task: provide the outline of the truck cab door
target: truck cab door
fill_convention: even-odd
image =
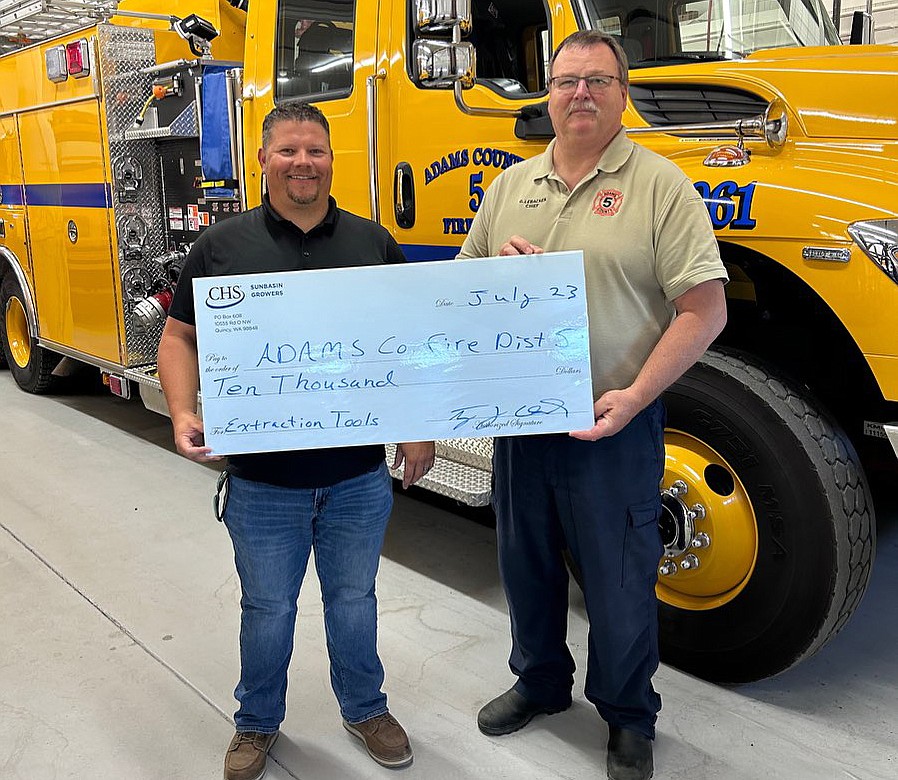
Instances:
[[[415,77],[414,46],[416,38],[451,41],[451,30],[422,33],[417,30],[416,0],[393,3],[393,14],[381,17],[383,44],[388,53],[384,79],[377,82],[378,151],[378,188],[381,222],[391,230],[410,260],[453,258],[466,236],[487,187],[502,170],[545,149],[548,138],[522,139],[515,136],[515,112],[526,105],[546,101],[546,66],[554,44],[564,38],[563,5],[532,0],[472,0],[472,27],[463,40],[470,42],[476,53],[476,83],[465,94],[465,104],[499,114],[468,113],[457,105],[451,86],[427,86]]]
[[[248,205],[257,205],[261,196],[261,172],[257,160],[257,151],[261,144],[261,125],[266,114],[277,104],[294,101],[310,102],[320,108],[328,118],[335,158],[333,193],[341,207],[364,216],[370,216],[370,192],[368,170],[368,113],[366,84],[384,55],[378,47],[379,0],[283,0],[276,4],[251,4],[248,22],[244,99],[244,131]]]
[[[415,76],[413,53],[417,32],[417,0],[282,0],[275,4],[250,4],[244,79],[244,148],[249,206],[258,204],[263,189],[257,160],[262,120],[276,103],[300,100],[316,104],[328,118],[335,157],[333,193],[342,208],[378,220],[393,233],[411,260],[453,257],[463,241],[488,185],[503,168],[543,150],[548,139],[517,139],[513,113],[528,104],[546,101],[546,65],[553,46],[569,31],[570,11],[560,3],[548,8],[543,0],[472,0],[473,26],[468,38],[477,52],[477,83],[466,94],[469,105],[505,112],[500,117],[466,113],[457,106],[451,87],[426,87]],[[450,40],[451,30],[426,35]]]

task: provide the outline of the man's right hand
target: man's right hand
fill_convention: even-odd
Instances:
[[[526,239],[520,236],[514,235],[500,247],[499,256],[530,255],[543,253],[544,249],[530,242]]]
[[[221,456],[210,455],[211,449],[205,446],[204,439],[204,432],[202,419],[196,413],[186,413],[173,420],[174,442],[179,454],[195,462],[205,463],[223,460]]]

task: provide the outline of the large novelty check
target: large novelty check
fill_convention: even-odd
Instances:
[[[585,429],[594,425],[582,252],[577,251],[524,256],[204,278],[194,280],[205,441],[216,455],[452,438],[560,432]]]

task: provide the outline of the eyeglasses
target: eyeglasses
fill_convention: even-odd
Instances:
[[[570,93],[575,91],[581,81],[585,82],[589,92],[594,94],[602,92],[610,86],[614,80],[621,81],[620,77],[609,75],[595,75],[591,76],[565,76],[553,77],[549,79],[550,85],[559,93]]]

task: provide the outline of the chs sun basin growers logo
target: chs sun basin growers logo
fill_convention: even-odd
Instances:
[[[244,300],[245,294],[238,283],[233,285],[227,285],[213,286],[208,290],[205,303],[207,307],[215,309],[227,308],[238,304]]]

